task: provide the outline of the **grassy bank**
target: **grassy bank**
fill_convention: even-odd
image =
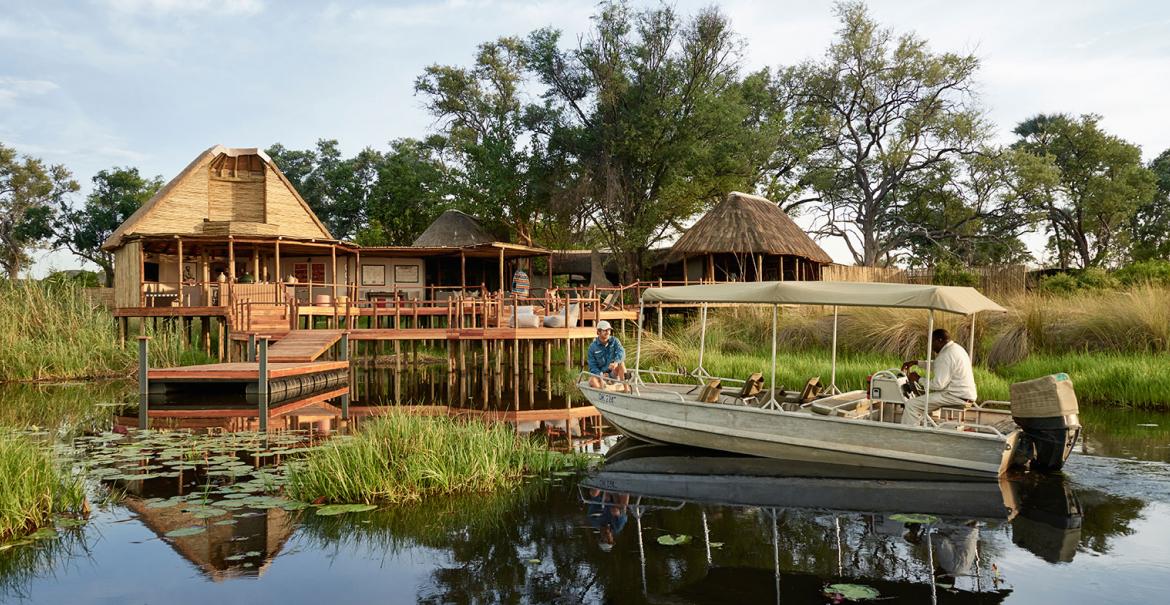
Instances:
[[[393,414],[363,424],[353,437],[332,439],[304,458],[289,464],[287,490],[291,497],[309,502],[366,503],[397,503],[418,500],[426,496],[490,491],[518,483],[526,473],[540,474],[583,463],[578,457],[551,451],[544,445],[517,435],[509,426],[443,417],[428,417],[405,414]]]
[[[0,382],[21,381],[61,380],[129,375],[136,366],[137,349],[132,346],[123,347],[119,344],[112,314],[109,310],[86,298],[78,286],[31,281],[0,282]],[[204,358],[200,352],[188,350],[176,334],[161,331],[153,336],[150,349],[151,365],[175,365],[198,362]]]
[[[83,483],[80,477],[73,474],[56,460],[49,448],[25,435],[0,430],[0,502],[0,544],[33,532],[42,527],[51,526],[57,515],[82,515],[88,511]]]
[[[1069,372],[1084,404],[1119,404],[1147,408],[1170,408],[1170,303],[1170,288],[1143,284],[1129,290],[1082,293],[1074,296],[1028,295],[1004,302],[1008,313],[985,313],[976,319],[976,377],[982,399],[1007,399],[1010,383],[1058,372]],[[839,347],[837,385],[844,389],[863,388],[865,377],[875,371],[899,366],[902,360],[925,357],[927,312],[871,308],[841,308],[839,315]],[[704,367],[714,375],[742,378],[753,372],[764,372],[766,380],[770,366],[772,313],[769,307],[745,307],[710,311]],[[833,317],[831,311],[814,306],[783,310],[778,335],[778,383],[797,389],[812,375],[828,381]],[[647,336],[643,343],[643,366],[662,370],[693,369],[697,364],[701,328],[693,318],[670,323],[662,338]],[[968,347],[969,318],[936,313],[936,325],[950,329],[961,345]],[[627,339],[628,356],[634,356],[633,343]]]

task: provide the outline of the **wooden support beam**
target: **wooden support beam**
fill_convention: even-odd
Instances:
[[[139,390],[138,428],[145,431],[148,427],[149,388],[148,379],[149,375],[148,348],[149,337],[145,336],[140,336],[138,349],[139,357],[138,371]]]
[[[184,293],[186,277],[184,274],[184,257],[183,242],[181,237],[176,236],[177,244],[177,256],[179,281],[178,290],[178,304],[180,307],[184,306]]]
[[[331,299],[336,305],[337,296],[338,268],[336,250],[336,245],[330,246],[332,267],[332,282]],[[337,327],[335,322],[334,328]]]
[[[144,290],[145,280],[145,274],[144,270],[145,260],[145,240],[139,240],[139,272],[138,295],[140,302],[139,307],[146,307],[145,303],[146,299]]]

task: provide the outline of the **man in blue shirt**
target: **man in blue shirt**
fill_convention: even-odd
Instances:
[[[625,381],[624,349],[616,337],[612,336],[612,327],[609,322],[602,320],[597,325],[597,337],[591,344],[587,353],[589,372],[594,375],[589,379],[590,386],[594,388],[604,388],[604,378]]]

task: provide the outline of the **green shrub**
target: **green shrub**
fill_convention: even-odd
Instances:
[[[1148,260],[1129,264],[1116,271],[1115,276],[1123,285],[1129,286],[1149,283],[1163,285],[1170,285],[1170,261],[1164,260]]]
[[[1080,284],[1076,278],[1067,273],[1059,273],[1042,278],[1039,284],[1039,288],[1042,292],[1054,294],[1070,294],[1080,289]]]
[[[1093,290],[1108,289],[1114,289],[1120,286],[1119,281],[1105,270],[1098,268],[1091,268],[1081,271],[1076,277],[1077,281],[1081,289],[1089,289]]]
[[[932,281],[933,285],[961,286],[976,287],[980,285],[980,277],[959,264],[951,262],[945,262],[936,265],[933,272]]]

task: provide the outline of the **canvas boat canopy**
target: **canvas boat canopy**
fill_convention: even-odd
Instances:
[[[787,304],[927,309],[967,315],[984,311],[1006,311],[1001,306],[971,287],[883,283],[774,281],[763,282],[730,283],[656,288],[645,289],[642,298],[643,302],[691,303]]]

